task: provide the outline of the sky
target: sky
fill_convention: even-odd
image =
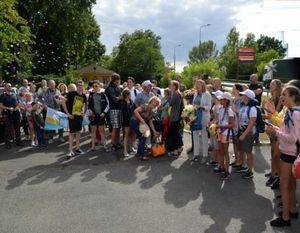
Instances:
[[[252,32],[258,37],[262,34],[264,35],[273,36],[287,44],[288,50],[288,57],[300,57],[300,22],[299,18],[300,10],[300,0],[294,0],[292,1],[284,0],[180,0],[164,1],[166,0],[97,0],[97,4],[93,8],[93,12],[101,28],[101,42],[105,44],[107,54],[111,53],[113,47],[117,45],[119,41],[120,35],[127,32],[131,33],[139,29],[150,29],[156,34],[161,36],[161,40],[162,54],[165,58],[165,60],[173,64],[174,52],[175,47],[176,59],[176,71],[182,71],[188,60],[188,54],[192,47],[198,44],[200,38],[200,26],[201,30],[201,41],[213,40],[217,45],[219,51],[226,42],[226,37],[230,29],[235,25],[243,38],[244,38],[248,32]],[[210,26],[201,27],[210,24]]]

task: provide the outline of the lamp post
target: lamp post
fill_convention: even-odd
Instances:
[[[179,45],[174,46],[174,74],[176,74],[176,48],[181,46],[181,44],[177,44]]]
[[[201,43],[201,32],[202,28],[207,27],[212,25],[210,24],[204,24],[206,25],[202,25],[200,26],[199,35],[199,46]]]

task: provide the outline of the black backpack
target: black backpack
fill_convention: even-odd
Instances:
[[[247,113],[249,119],[250,117],[250,111],[252,107],[255,107],[257,111],[256,122],[256,133],[264,133],[265,131],[265,122],[263,120],[262,114],[264,113],[263,109],[259,106],[258,106],[256,101],[252,100],[250,100],[250,102],[246,105],[248,106]]]

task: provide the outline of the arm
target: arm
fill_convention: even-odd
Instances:
[[[62,106],[66,114],[68,115],[69,119],[74,119],[74,116],[69,113],[66,105],[66,101],[64,101],[63,103],[62,101]]]
[[[149,121],[149,125],[153,132],[155,136],[159,135],[159,134],[156,130],[153,124],[153,120],[152,119]]]
[[[222,125],[224,126],[220,125],[217,127],[224,129],[233,128],[234,126],[234,116],[230,116],[229,119],[228,125]]]
[[[145,122],[141,115],[140,114],[141,111],[143,110],[142,107],[139,107],[135,109],[134,112],[135,117],[142,123],[146,123]]]
[[[3,105],[4,104],[0,102],[0,109],[5,110],[14,111],[14,108],[10,107],[7,107]]]
[[[293,127],[290,127],[294,129],[289,132],[290,133],[284,132],[278,128],[276,128],[274,127],[276,131],[276,136],[278,136],[279,140],[281,140],[284,144],[285,142],[290,143],[292,143],[290,142],[296,143],[298,139],[300,142],[300,135],[299,137],[300,127],[300,114],[293,113],[292,119],[294,123]]]
[[[254,92],[256,96],[261,94],[261,93],[264,91],[260,88],[257,89],[252,92]]]
[[[208,111],[210,111],[211,107],[211,96],[210,94],[205,92],[205,94],[204,92],[201,100],[200,106],[203,110],[207,112]]]
[[[105,110],[104,108],[104,113],[107,114],[109,110],[110,106],[109,107],[109,102],[107,97],[104,93],[104,97],[106,101],[106,105],[107,103]]]
[[[251,132],[256,122],[256,117],[250,117],[248,125],[246,129],[240,137],[239,140],[242,140],[240,141],[244,140],[248,133],[249,134]]]

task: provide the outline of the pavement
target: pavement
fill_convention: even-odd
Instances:
[[[276,206],[278,202],[274,198],[277,194],[265,186],[266,179],[263,175],[270,170],[270,145],[255,147],[255,159],[254,178],[250,180],[243,180],[240,174],[232,173],[228,180],[222,181],[218,175],[214,175],[211,167],[190,162],[186,153],[177,159],[163,157],[144,162],[137,161],[134,157],[124,159],[121,152],[114,152],[106,153],[101,150],[83,155],[66,162],[65,157],[67,153],[68,144],[55,142],[48,147],[41,149],[26,147],[6,150],[0,145],[0,233],[155,233],[236,233],[285,232],[296,233],[300,232],[300,220],[293,220],[290,228],[278,229],[270,227],[269,222],[275,217],[274,212],[279,210]],[[82,139],[83,143],[83,149],[88,150],[89,136],[85,134]],[[190,136],[185,133],[184,142],[185,149],[190,146]],[[298,187],[298,200],[300,200],[300,191]]]

